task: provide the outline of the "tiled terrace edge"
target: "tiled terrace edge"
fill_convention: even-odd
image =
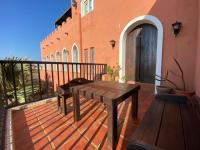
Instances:
[[[34,106],[36,106],[47,103],[54,101],[56,101],[56,98],[55,97],[46,99],[36,102],[34,102],[27,104],[22,105],[17,107],[11,108],[7,110],[6,122],[5,127],[6,125],[5,138],[5,150],[12,150],[16,149],[13,147],[15,147],[13,130],[12,113],[13,110],[19,110],[27,108]]]

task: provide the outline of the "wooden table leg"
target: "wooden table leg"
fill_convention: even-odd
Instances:
[[[133,118],[137,118],[138,114],[138,91],[136,92],[132,95],[132,116]]]
[[[64,95],[63,99],[63,103],[64,111],[64,115],[67,115],[67,106],[66,101],[67,99]]]
[[[62,97],[58,96],[57,97],[57,107],[59,112],[60,110],[60,106],[61,106],[60,102],[60,98]]]
[[[73,92],[73,100],[74,114],[74,121],[79,121],[80,119],[80,99],[78,94],[74,94]]]
[[[117,141],[117,106],[114,106],[110,105],[112,106],[107,106],[108,118],[108,137],[107,141],[108,140],[107,142],[110,147],[110,148],[115,149]]]

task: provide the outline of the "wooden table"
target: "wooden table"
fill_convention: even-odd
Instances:
[[[191,102],[187,100],[185,102],[180,100],[177,95],[175,98],[176,99],[168,97],[166,100],[160,99],[153,102],[149,109],[146,113],[144,118],[139,126],[134,133],[133,140],[127,147],[128,150],[147,150],[152,149],[157,150],[155,149],[174,150],[200,150],[200,122],[197,117]],[[180,102],[173,102],[177,100]]]
[[[77,85],[81,85],[93,82],[83,78],[77,78],[75,79],[74,79],[70,81],[66,84],[59,86],[58,85],[58,89],[57,100],[58,110],[62,112],[60,113],[64,113],[64,115],[67,115],[67,106],[66,102],[67,98],[71,97],[72,95],[72,93],[70,91],[70,87],[77,86]],[[61,106],[61,98],[63,101],[63,106]]]
[[[108,119],[108,143],[112,149],[116,147],[117,139],[117,107],[118,105],[129,97],[132,96],[132,117],[137,117],[138,109],[138,92],[140,88],[140,86],[136,84],[127,84],[112,82],[100,81],[96,81],[96,82],[83,85],[79,86],[72,87],[70,88],[73,96],[74,106],[74,116],[75,121],[81,120],[80,119],[80,101],[79,97],[80,95],[88,98],[92,98],[98,100],[102,102],[107,105]]]

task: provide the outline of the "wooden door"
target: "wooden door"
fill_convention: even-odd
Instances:
[[[157,40],[157,28],[152,25],[148,24],[145,24],[138,26],[131,31],[128,35],[127,39],[126,56],[126,75],[128,80],[131,80],[143,83],[150,83],[154,84],[155,82],[156,62]]]

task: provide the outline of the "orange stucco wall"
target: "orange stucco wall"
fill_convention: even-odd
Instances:
[[[196,63],[196,76],[195,81],[196,89],[196,93],[199,97],[200,95],[200,28],[198,28],[198,37],[197,48]],[[200,9],[199,11],[200,7],[200,0],[197,2],[199,2],[198,5],[199,6],[198,9],[199,7],[198,12],[198,27],[200,27],[200,17],[199,19],[200,15]]]
[[[167,68],[178,74],[177,67],[173,61],[173,57],[176,56],[183,68],[185,75],[187,89],[195,90],[195,71],[194,67],[196,62],[195,58],[197,46],[197,22],[198,13],[197,0],[148,0],[129,0],[123,1],[125,0],[94,0],[94,10],[82,18],[80,16],[80,1],[78,1],[78,9],[72,8],[72,19],[69,19],[44,39],[41,43],[41,53],[42,57],[49,56],[51,51],[55,55],[56,51],[62,51],[65,47],[69,52],[69,61],[71,61],[71,52],[73,43],[76,43],[79,49],[80,62],[84,62],[84,49],[94,47],[95,49],[95,63],[106,63],[110,65],[114,65],[119,63],[119,43],[120,35],[124,27],[133,19],[139,16],[150,15],[157,17],[162,23],[164,30],[163,49],[162,70],[162,74],[165,75]],[[176,20],[183,22],[183,28],[179,36],[175,39],[172,33],[171,26]],[[174,75],[170,75],[170,78],[181,85],[181,81],[175,73]],[[109,40],[116,40],[116,47],[112,49]],[[55,39],[59,36],[60,40]],[[65,34],[66,31],[68,35]]]

